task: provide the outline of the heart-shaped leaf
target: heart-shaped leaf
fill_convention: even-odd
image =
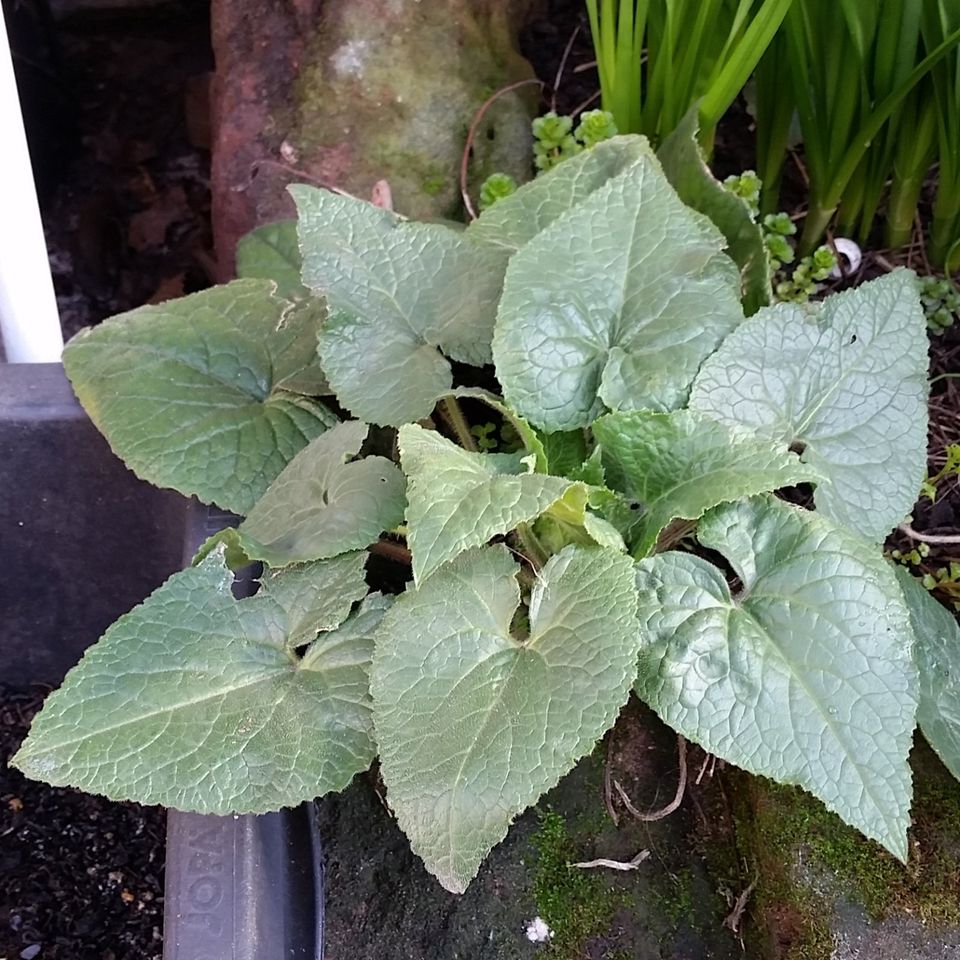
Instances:
[[[685,405],[690,385],[701,363],[742,320],[737,266],[722,253],[724,238],[708,219],[684,206],[652,157],[644,156],[536,236],[508,264],[493,343],[494,360],[507,403],[535,425],[551,432],[589,426],[604,409],[673,409]]]
[[[289,188],[297,205],[304,283],[327,300],[331,312],[320,337],[321,364],[340,402],[358,418],[380,424],[396,426],[428,416],[439,395],[450,390],[453,378],[447,357],[478,366],[490,362],[490,342],[506,257],[504,251],[468,239],[463,232],[441,224],[413,223],[369,203],[299,184]]]
[[[44,705],[14,762],[27,775],[55,785],[70,785],[118,799],[208,813],[267,812],[342,788],[375,757],[368,679],[374,631],[389,603],[373,594],[349,617],[350,606],[365,596],[364,555],[357,553],[264,575],[258,594],[236,601],[231,592],[232,579],[219,549],[198,565],[174,575],[148,599],[112,626]],[[302,659],[296,650],[307,645]]]
[[[295,304],[276,295],[272,282],[257,280],[241,280],[159,305],[142,307],[79,333],[64,350],[64,365],[79,400],[118,456],[140,477],[162,487],[170,487],[238,514],[246,514],[291,458],[311,440],[339,421],[326,407],[298,390],[312,370],[319,374],[315,342],[322,318],[322,307],[316,300]]]
[[[644,510],[633,531],[635,556],[642,557],[651,552],[661,531],[674,519],[696,520],[717,504],[819,478],[816,471],[780,445],[740,429],[732,430],[708,418],[685,410],[662,414],[640,411],[612,414],[600,418],[593,426],[594,435],[601,446],[607,485],[640,503]]]
[[[402,466],[409,480],[407,520],[408,524],[408,542],[412,555],[415,581],[419,584],[441,565],[469,548],[486,544],[492,537],[512,531],[517,525],[534,519],[575,488],[580,490],[585,507],[586,487],[561,478],[530,473],[515,455],[479,454],[466,451],[434,432],[410,423],[400,428],[399,438]]]
[[[893,572],[863,539],[821,517],[766,496],[716,508],[700,522],[698,536],[703,546],[719,552],[730,562],[742,585],[734,596],[719,569],[700,557],[671,551],[642,561],[637,566],[641,628],[644,639],[636,691],[671,726],[709,751],[749,771],[806,788],[849,823],[905,861],[912,779],[907,761],[915,723],[918,681],[911,657],[912,631]]]
[[[724,423],[746,425],[762,435],[802,450],[802,459],[824,475],[815,492],[816,507],[826,515],[876,541],[882,540],[914,506],[926,465],[928,335],[912,272],[900,270],[828,299],[817,312],[787,303],[763,310],[737,330],[704,365],[691,392],[690,407]]]
[[[388,459],[376,455],[354,461],[368,433],[369,426],[356,420],[336,426],[304,448],[285,468],[254,507],[237,532],[238,543],[250,559],[264,560],[272,567],[329,558],[348,551],[366,548],[385,530],[391,529],[402,522],[406,503],[404,478],[399,469]]]
[[[529,635],[515,635],[511,628],[521,598],[515,574],[519,568],[504,546],[472,550],[440,569],[419,588],[401,596],[378,630],[372,679],[377,737],[390,803],[414,850],[448,890],[463,892],[490,848],[504,837],[512,819],[558,781],[613,723],[635,676],[638,642],[632,564],[627,556],[598,548],[568,547],[544,565],[529,601]]]

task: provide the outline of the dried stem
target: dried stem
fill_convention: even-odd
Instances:
[[[478,217],[468,192],[468,180],[470,155],[479,125],[490,106],[501,96],[512,91],[527,85],[536,84],[543,88],[543,82],[537,79],[527,79],[513,83],[501,88],[492,94],[480,107],[474,117],[469,128],[461,160],[460,175],[460,188],[466,211],[472,221]]]
[[[637,869],[642,862],[649,858],[650,854],[649,850],[644,849],[629,861],[618,861],[606,858],[599,858],[589,861],[572,863],[568,865],[574,868],[584,869],[605,868],[621,871],[632,871]]]
[[[582,26],[578,23],[572,32],[562,55],[555,78],[552,91],[550,110],[556,113],[558,91],[566,65],[574,43]]]
[[[725,919],[724,924],[735,934],[739,933],[740,924],[748,902],[751,895],[757,887],[759,876],[755,875],[754,879],[739,895],[730,913]]]
[[[934,534],[922,533],[915,530],[910,524],[904,523],[899,526],[899,530],[912,539],[922,542],[937,545],[947,545],[960,544],[960,534]]]
[[[614,787],[628,812],[636,819],[642,822],[654,822],[664,819],[676,810],[681,804],[685,791],[687,779],[686,746],[686,739],[681,735],[677,735],[679,766],[679,776],[677,790],[674,799],[661,809],[647,813],[639,811],[632,803],[618,781],[614,781]]]
[[[604,801],[606,809],[611,819],[615,826],[619,826],[620,818],[613,801],[612,790],[612,768],[613,752],[615,741],[614,732],[611,728],[607,736],[606,760],[604,768]]]

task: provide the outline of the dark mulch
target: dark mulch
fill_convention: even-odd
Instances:
[[[210,47],[209,4],[204,0],[181,0],[77,12],[55,23],[47,12],[47,0],[2,0],[11,24],[12,50],[20,84],[27,93],[24,114],[38,181],[45,231],[62,325],[67,337],[118,312],[192,292],[209,285],[211,267],[208,82],[214,64]]]
[[[31,719],[41,705],[47,689],[15,690],[0,688],[0,960],[31,960],[152,960],[161,956],[165,817],[163,809],[114,803],[70,789],[57,789],[26,779],[6,764],[25,736]]]

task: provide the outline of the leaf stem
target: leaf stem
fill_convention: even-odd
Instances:
[[[396,562],[408,566],[412,566],[412,557],[408,548],[401,544],[392,540],[386,539],[380,539],[372,544],[369,548],[369,552],[379,555]]]
[[[477,445],[471,432],[469,424],[456,398],[447,396],[440,400],[438,405],[441,416],[455,434],[461,446],[466,450],[473,452],[477,452]]]
[[[544,549],[528,523],[519,523],[515,530],[518,541],[524,554],[536,570],[540,570],[548,559],[547,553]]]

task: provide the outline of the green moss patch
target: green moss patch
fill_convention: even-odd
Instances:
[[[737,822],[738,840],[747,857],[755,861],[760,877],[752,908],[771,944],[773,955],[788,960],[821,960],[830,956],[834,945],[829,923],[835,909],[831,900],[841,896],[858,902],[874,922],[895,915],[909,915],[930,926],[960,926],[960,787],[924,743],[916,747],[912,759],[915,775],[914,822],[910,832],[910,862],[906,867],[843,822],[812,797],[799,789],[776,786],[767,781],[741,782],[737,788],[749,790],[751,801]]]
[[[606,882],[600,873],[570,867],[579,859],[574,840],[563,817],[551,810],[541,814],[539,829],[531,839],[538,855],[534,885],[534,894],[539,914],[554,933],[548,955],[559,958],[578,958],[584,941],[605,932],[618,908],[624,904],[622,894]]]

